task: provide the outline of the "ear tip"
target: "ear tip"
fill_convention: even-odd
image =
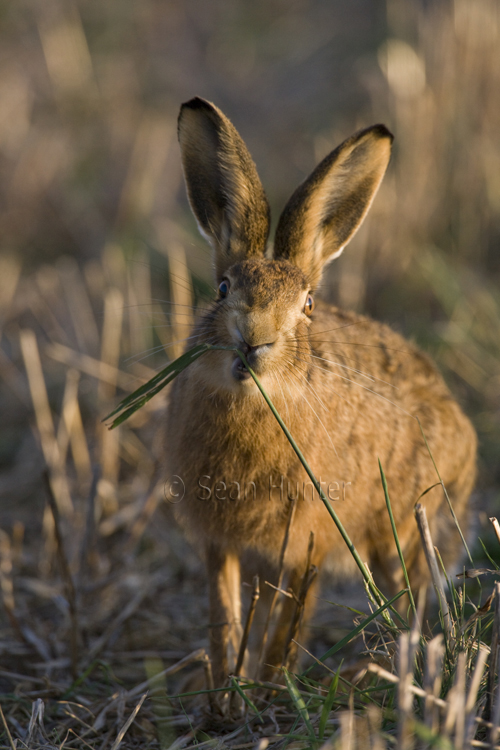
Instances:
[[[193,117],[198,118],[196,113],[200,113],[202,118],[214,121],[220,120],[221,113],[218,110],[214,104],[200,97],[196,96],[181,105],[178,117],[177,124],[179,137],[184,126],[185,118],[188,113],[193,113]]]
[[[177,123],[178,134],[179,138],[181,134],[185,119],[185,115],[189,112],[203,111],[207,112],[213,109],[209,102],[197,96],[183,103],[180,108]]]
[[[390,130],[383,124],[379,123],[374,125],[368,129],[373,134],[380,139],[385,138],[389,139],[391,145],[394,140],[394,136]]]
[[[178,119],[179,123],[185,111],[199,111],[211,114],[217,113],[217,108],[210,102],[200,97],[196,96],[181,105]]]
[[[187,109],[205,109],[213,107],[208,101],[200,97],[196,96],[186,102],[182,103],[181,107],[181,111],[186,108]]]

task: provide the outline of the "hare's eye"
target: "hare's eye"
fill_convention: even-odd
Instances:
[[[227,295],[229,291],[229,283],[227,280],[223,280],[220,284],[218,290],[220,299],[221,298],[225,298]]]
[[[304,309],[304,313],[309,316],[311,315],[314,309],[314,301],[313,296],[309,294],[306,300],[305,306]]]

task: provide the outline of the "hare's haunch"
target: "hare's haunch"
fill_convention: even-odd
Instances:
[[[412,510],[420,494],[437,482],[436,474],[416,420],[418,416],[462,528],[468,529],[468,500],[475,477],[476,435],[429,358],[385,325],[313,300],[325,264],[339,256],[362,222],[382,180],[390,158],[392,135],[382,124],[357,132],[326,157],[292,196],[279,219],[272,255],[265,255],[270,223],[269,207],[253,161],[236,129],[215,106],[197,97],[182,106],[179,121],[179,138],[189,199],[200,229],[213,247],[218,297],[196,325],[192,342],[239,347],[273,401],[362,557],[374,569],[376,583],[392,595],[405,586],[385,504],[378,465],[380,459],[388,480],[396,525],[412,585],[417,587],[429,578]],[[239,358],[231,351],[211,351],[192,364],[174,382],[168,412],[168,457],[170,473],[181,476],[187,493],[176,509],[185,529],[206,557],[210,600],[210,642],[216,684],[223,684],[233,666],[241,637],[240,558],[250,550],[261,566],[277,566],[293,499],[295,506],[284,562],[289,586],[297,593],[305,571],[311,531],[315,536],[311,562],[319,568],[325,563],[342,577],[355,571],[350,553],[275,419]],[[448,566],[461,555],[460,540],[441,488],[436,486],[423,497],[434,541]],[[286,597],[263,659],[267,679],[282,664],[295,601]],[[310,591],[306,621],[315,598]]]

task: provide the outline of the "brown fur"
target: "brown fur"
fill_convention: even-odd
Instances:
[[[306,183],[294,193],[278,225],[274,260],[256,254],[254,241],[247,242],[247,258],[242,258],[241,242],[236,249],[216,232],[212,233],[218,279],[227,279],[230,292],[207,312],[195,328],[198,340],[229,346],[246,346],[247,357],[324,488],[333,485],[334,507],[363,560],[374,568],[376,580],[392,594],[403,588],[402,574],[385,505],[377,459],[381,461],[387,477],[397,528],[413,585],[427,582],[428,575],[413,515],[413,503],[438,480],[415,417],[418,416],[462,526],[467,529],[467,504],[475,476],[476,435],[429,358],[385,325],[322,303],[310,317],[303,311],[307,295],[317,287],[323,263],[337,256],[362,222],[388,164],[392,135],[380,125],[351,137],[323,161]],[[196,545],[205,550],[210,588],[210,636],[215,678],[219,685],[226,679],[240,634],[239,560],[245,551],[254,550],[272,565],[277,565],[292,497],[308,477],[251,378],[239,382],[233,375],[234,352],[220,351],[205,354],[177,378],[173,386],[168,413],[168,470],[182,477],[186,487],[185,499],[177,506],[179,518]],[[219,225],[243,227],[245,221],[262,222],[262,191],[250,156],[241,157],[242,141],[222,113],[207,102],[194,106],[192,102],[182,108],[179,129],[189,196],[200,223],[201,205],[219,200],[206,194],[196,195],[196,174],[218,169],[218,152],[205,137],[197,151],[193,146],[206,129],[237,138],[238,157],[228,161],[226,147],[223,170],[231,172],[232,184],[246,185],[239,197],[257,190],[258,199],[242,200],[219,213]],[[356,573],[354,562],[321,500],[309,490],[300,490],[284,563],[295,591],[303,575],[310,532],[314,532],[313,562],[319,568],[325,563],[340,576]],[[423,497],[434,540],[448,566],[461,555],[459,538],[440,486]],[[291,605],[284,608],[263,663],[277,667],[282,664]],[[342,483],[348,483],[342,500]],[[278,487],[283,476],[283,493]]]

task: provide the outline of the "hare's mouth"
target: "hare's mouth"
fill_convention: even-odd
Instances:
[[[231,368],[231,373],[234,379],[238,381],[244,381],[250,379],[251,377],[250,373],[240,358],[237,356],[233,361]]]

